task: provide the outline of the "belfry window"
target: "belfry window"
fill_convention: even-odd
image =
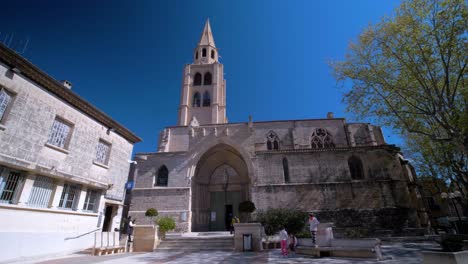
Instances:
[[[208,73],[205,73],[204,78],[204,85],[211,85],[212,83],[212,74],[210,72],[206,72]]]
[[[197,51],[195,55],[195,59],[197,60],[199,56],[198,51]]]
[[[206,48],[203,48],[202,51],[202,57],[206,57],[207,56],[206,52],[207,54]]]
[[[331,148],[335,147],[332,136],[331,135],[326,129],[321,128],[317,128],[312,134],[311,141],[311,147],[316,149],[319,148]]]
[[[192,106],[195,107],[200,107],[201,102],[200,93],[196,92],[193,97],[193,101]]]
[[[214,59],[215,57],[215,51],[213,50],[211,50],[211,58]]]
[[[210,106],[211,102],[211,100],[210,95],[208,91],[204,91],[206,92],[203,95],[203,104],[201,105],[205,106],[203,107]]]
[[[200,86],[202,81],[202,75],[200,73],[196,73],[194,77],[193,85],[196,86]]]
[[[279,150],[279,139],[277,135],[272,131],[270,131],[267,136],[267,149],[270,150]]]
[[[156,176],[155,186],[168,186],[168,176],[169,172],[166,166],[164,165],[159,168],[159,169]]]
[[[284,178],[284,182],[286,183],[290,183],[289,171],[288,160],[285,158],[283,158],[283,166]]]
[[[354,180],[363,179],[364,177],[363,168],[361,160],[357,157],[355,156],[353,156],[348,159],[348,165],[350,170],[351,176],[352,179]]]

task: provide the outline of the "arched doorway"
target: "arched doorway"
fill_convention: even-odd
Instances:
[[[238,215],[238,207],[239,203],[246,200],[250,200],[250,183],[248,170],[245,162],[240,153],[231,146],[224,144],[219,144],[208,150],[199,160],[197,164],[194,177],[192,180],[192,232],[217,231],[224,231],[229,225],[229,214]]]

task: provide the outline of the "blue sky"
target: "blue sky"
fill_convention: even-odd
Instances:
[[[199,39],[205,20],[209,17],[215,40],[221,56],[220,62],[224,64],[227,84],[227,114],[230,122],[247,122],[249,114],[256,121],[324,118],[327,112],[334,112],[336,117],[345,117],[350,122],[368,120],[355,120],[351,114],[345,112],[345,105],[341,102],[342,92],[333,78],[327,61],[342,59],[349,43],[368,25],[391,13],[399,5],[399,1],[355,0],[311,1],[186,1],[180,0],[135,1],[9,1],[2,3],[2,22],[0,26],[0,41],[13,33],[12,46],[29,38],[28,46],[23,56],[58,80],[66,79],[72,82],[74,91],[140,136],[145,141],[135,146],[135,152],[148,152],[156,150],[159,133],[164,127],[176,125],[183,65],[192,62],[192,53]],[[384,127],[387,142],[401,144],[401,139]]]

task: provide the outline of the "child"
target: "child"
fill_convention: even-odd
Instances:
[[[288,255],[287,244],[288,235],[286,230],[284,226],[280,232],[279,231],[279,235],[281,242],[281,252],[282,256],[286,256]]]
[[[297,244],[297,239],[294,234],[290,234],[289,237],[289,249],[293,255],[294,253],[295,255],[295,251]]]

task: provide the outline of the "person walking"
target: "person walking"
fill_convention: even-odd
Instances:
[[[135,224],[135,220],[137,219],[132,220],[131,216],[129,216],[128,219],[127,233],[128,237],[128,243],[133,242],[133,232]]]
[[[309,215],[309,224],[312,241],[313,246],[316,247],[317,247],[316,240],[316,234],[318,227],[319,223],[320,223],[316,217],[311,213]]]
[[[282,256],[286,257],[288,254],[287,244],[288,236],[287,232],[284,226],[281,231],[279,233],[280,238],[281,242],[281,252]]]

